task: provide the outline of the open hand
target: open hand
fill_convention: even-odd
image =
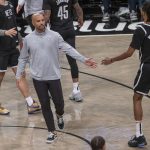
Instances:
[[[112,63],[112,59],[107,57],[101,61],[101,64],[106,65],[108,65]]]
[[[86,65],[92,68],[96,68],[97,67],[97,63],[91,58],[90,58],[86,60],[85,63]]]

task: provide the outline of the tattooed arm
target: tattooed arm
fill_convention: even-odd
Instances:
[[[78,2],[74,4],[74,6],[78,19],[78,21],[80,28],[83,24],[83,11]]]
[[[46,23],[46,24],[51,22],[50,21],[51,10],[44,10],[44,15]]]

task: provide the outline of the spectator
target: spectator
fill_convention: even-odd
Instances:
[[[110,12],[109,7],[110,9],[111,0],[103,0],[103,7],[104,5],[103,16],[102,21],[104,22],[108,22],[110,19],[110,13],[109,15]]]
[[[137,21],[138,20],[137,13],[137,6],[138,2],[137,1],[139,0],[128,0],[129,7],[130,13],[130,20],[133,21]]]
[[[94,136],[96,137],[92,138],[91,142],[91,146],[92,150],[106,150],[106,146],[105,139],[101,136]]]

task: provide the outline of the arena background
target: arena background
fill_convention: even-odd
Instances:
[[[79,2],[83,10],[84,14],[84,22],[83,26],[79,29],[76,21],[74,23],[77,36],[78,35],[99,35],[118,34],[132,34],[135,29],[137,24],[141,23],[140,20],[141,17],[138,9],[138,13],[139,21],[135,22],[131,22],[129,18],[129,13],[127,0],[112,0],[110,12],[111,16],[110,22],[102,22],[102,13],[103,9],[102,0],[79,0]],[[20,30],[23,36],[31,32],[31,31],[30,27],[26,24],[26,21],[22,19],[23,13],[23,9],[20,14],[17,15],[17,21],[19,32]],[[17,0],[10,0],[14,5],[16,8],[17,4]],[[74,14],[74,20],[76,20],[76,16]]]

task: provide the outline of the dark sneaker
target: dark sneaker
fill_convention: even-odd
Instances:
[[[54,142],[55,139],[57,139],[57,134],[55,133],[49,132],[48,139],[47,137],[46,143],[50,144],[50,143]]]
[[[8,110],[0,105],[0,115],[8,115],[10,113],[9,110]]]
[[[135,136],[131,137],[131,138],[128,143],[129,147],[136,147],[143,148],[146,144],[147,146],[146,138],[145,140],[144,134],[143,136],[139,136],[138,138]]]
[[[75,93],[72,92],[70,96],[69,95],[69,99],[74,101],[77,102],[82,102],[83,100],[83,98],[81,92]]]
[[[36,112],[41,110],[41,108],[39,104],[34,100],[32,105],[30,106],[27,105],[28,113],[28,114],[32,114]]]
[[[61,116],[57,115],[57,122],[59,129],[63,129],[64,127],[64,123],[63,116]]]

